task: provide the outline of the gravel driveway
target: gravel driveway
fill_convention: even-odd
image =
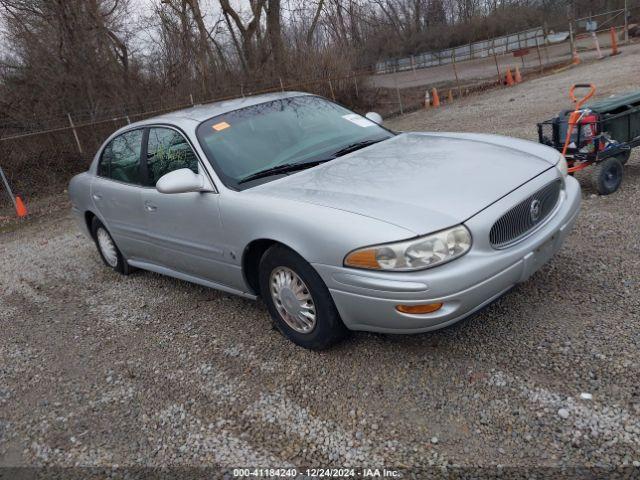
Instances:
[[[65,209],[0,235],[0,466],[20,465],[91,466],[187,466],[204,464],[221,467],[254,466],[404,466],[609,467],[640,464],[640,157],[636,152],[628,165],[621,190],[610,197],[596,197],[588,181],[589,169],[581,177],[584,201],[581,217],[562,251],[535,276],[471,319],[442,331],[410,337],[357,333],[336,349],[320,353],[299,349],[272,329],[266,309],[260,304],[147,272],[122,277],[103,267],[93,245],[81,236]],[[467,98],[439,111],[420,111],[389,122],[398,129],[488,131],[534,139],[534,123],[567,106],[566,92],[571,82],[594,80],[605,94],[640,88],[640,50],[627,48],[622,55],[517,86]]]

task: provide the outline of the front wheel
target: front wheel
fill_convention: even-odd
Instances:
[[[615,192],[619,187],[622,181],[623,173],[623,165],[619,158],[615,157],[610,157],[594,165],[593,178],[594,185],[600,195],[608,195]]]
[[[284,335],[298,345],[310,349],[321,350],[336,344],[346,336],[348,332],[342,321],[326,286],[313,267],[300,256],[288,248],[277,245],[266,251],[260,262],[260,285],[261,295],[278,329]]]

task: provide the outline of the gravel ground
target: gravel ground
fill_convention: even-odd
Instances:
[[[53,211],[18,227],[0,231],[0,466],[24,465],[47,466],[295,466],[484,467],[553,468],[640,466],[640,327],[640,157],[635,153],[626,169],[626,179],[620,191],[610,197],[596,197],[586,175],[582,175],[584,209],[563,250],[535,276],[474,317],[444,331],[412,336],[395,336],[358,333],[333,350],[316,354],[296,347],[272,329],[263,305],[144,271],[123,278],[103,266],[92,244],[82,237],[66,210]],[[566,89],[574,81],[595,81],[605,95],[640,87],[640,51],[627,48],[622,55],[517,86],[467,98],[450,107],[407,115],[389,123],[399,129],[487,131],[534,139],[534,123],[567,106]]]

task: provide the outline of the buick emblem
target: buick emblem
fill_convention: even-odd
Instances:
[[[540,200],[536,199],[533,199],[530,205],[530,218],[533,223],[537,222],[539,220],[541,212],[541,204]]]

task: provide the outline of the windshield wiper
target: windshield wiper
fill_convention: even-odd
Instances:
[[[240,184],[254,180],[278,174],[291,172],[301,170],[312,167],[333,159],[333,156],[332,158],[315,161],[290,163],[275,166],[249,175],[241,179],[236,183]]]
[[[352,152],[366,147],[384,140],[385,139],[377,139],[373,140],[366,140],[357,142],[346,146],[335,152],[334,151],[333,157],[339,157]]]
[[[333,153],[329,157],[319,160],[307,162],[300,162],[281,164],[249,175],[239,180],[238,184],[245,183],[254,180],[282,173],[288,173],[312,167],[329,161],[341,156],[382,141],[383,139],[378,139],[374,140],[367,140],[354,143],[346,146]]]

